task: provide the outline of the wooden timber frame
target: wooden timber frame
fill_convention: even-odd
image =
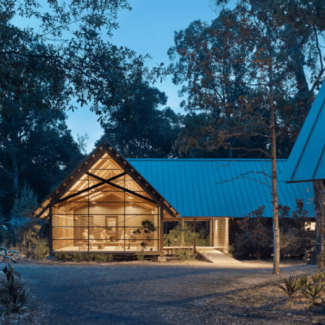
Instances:
[[[206,221],[210,223],[210,247],[213,247],[219,250],[225,254],[229,254],[229,221],[230,217],[182,217],[178,219],[172,218],[164,218],[162,222],[176,222],[178,221],[182,223],[182,227],[184,227],[185,222],[193,222],[193,232],[196,232],[196,222]],[[190,249],[195,252],[198,247],[194,240],[193,245],[189,246],[185,246],[184,238],[182,238],[182,247]],[[164,250],[172,250],[165,247]]]
[[[151,184],[111,145],[107,139],[104,139],[92,153],[52,192],[39,208],[34,211],[34,216],[38,218],[43,217],[49,218],[50,227],[49,236],[49,246],[50,254],[54,254],[53,240],[54,236],[53,229],[54,226],[53,221],[54,209],[61,203],[75,197],[80,199],[80,195],[84,193],[84,195],[88,194],[88,226],[89,224],[89,195],[90,189],[94,190],[105,184],[115,188],[120,191],[128,194],[157,205],[159,218],[157,224],[159,230],[159,250],[154,254],[161,254],[163,246],[163,219],[164,211],[173,219],[179,217],[179,214]],[[107,179],[90,172],[91,168],[102,158],[105,153],[123,170],[123,173]],[[148,196],[144,196],[114,183],[112,181],[123,176],[125,180],[125,175],[129,176]],[[79,191],[73,194],[69,195],[69,190],[86,175],[88,176],[88,188]],[[99,183],[90,187],[89,179],[96,179]],[[89,249],[89,238],[88,240],[88,251]],[[82,197],[86,200],[86,196]],[[124,204],[125,207],[125,199]]]

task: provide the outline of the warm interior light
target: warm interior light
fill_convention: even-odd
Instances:
[[[95,195],[94,197],[91,197],[91,201],[92,200],[96,199],[105,195],[102,194],[98,195],[99,194]]]
[[[130,196],[127,198],[132,199],[134,198]]]

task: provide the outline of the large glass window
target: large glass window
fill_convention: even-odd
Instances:
[[[87,173],[83,175],[52,209],[52,250],[57,251],[79,251],[112,252],[155,251],[159,250],[160,236],[160,226],[159,209],[149,196],[129,175],[125,175],[119,165],[105,153]]]

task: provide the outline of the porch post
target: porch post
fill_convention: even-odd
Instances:
[[[214,226],[213,228],[214,223],[212,219],[210,219],[209,223],[210,221],[210,246],[213,247],[214,245],[214,239],[213,241],[214,235]]]
[[[164,231],[163,214],[163,210],[160,206],[158,209],[159,209],[160,217],[160,247],[161,255],[163,255],[163,237]]]
[[[196,252],[196,240],[195,236],[196,228],[196,220],[194,217],[193,222],[193,249],[195,255]]]
[[[182,220],[182,226],[181,241],[181,246],[185,247],[183,246],[185,246],[185,242],[184,233],[185,221],[183,217]]]
[[[51,253],[53,250],[53,228],[52,224],[53,226],[52,217],[52,207],[50,207],[49,210],[49,255],[51,255]]]

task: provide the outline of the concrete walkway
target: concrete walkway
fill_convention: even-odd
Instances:
[[[221,267],[244,267],[247,266],[243,263],[229,256],[224,254],[216,249],[212,248],[203,248],[199,247],[201,248],[197,248],[197,252],[202,255],[205,259]]]

